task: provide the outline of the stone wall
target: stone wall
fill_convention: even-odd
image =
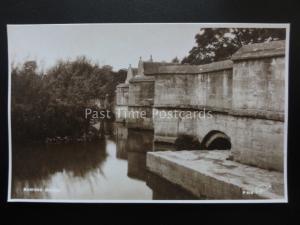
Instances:
[[[127,106],[129,101],[128,102],[129,98],[129,85],[127,84],[121,84],[117,86],[116,93],[117,97],[116,104],[118,105]]]
[[[231,58],[234,60],[233,77],[233,104],[232,108],[236,110],[251,111],[261,112],[261,114],[271,112],[284,115],[284,100],[285,95],[284,91],[285,83],[285,63],[284,50],[285,42],[278,41],[273,43],[261,44],[256,44],[243,47]]]
[[[284,126],[283,122],[279,121],[253,118],[249,117],[233,116],[233,115],[214,112],[212,118],[200,118],[200,116],[192,119],[182,119],[173,117],[167,118],[162,118],[157,115],[163,111],[168,112],[173,110],[173,112],[178,109],[161,109],[157,109],[154,118],[155,141],[162,142],[174,142],[180,134],[196,135],[201,142],[211,131],[217,131],[225,134],[229,137],[232,146],[231,151],[234,157],[234,160],[251,165],[257,166],[261,168],[270,169],[274,169],[279,171],[283,171],[283,154],[284,144],[283,140],[284,134]],[[185,109],[186,113],[190,109]]]
[[[284,41],[270,43],[258,44],[243,47],[232,57],[232,61],[218,62],[199,66],[181,65],[161,66],[156,70],[152,71],[147,74],[155,77],[155,89],[153,121],[156,141],[167,142],[173,142],[181,134],[196,135],[201,142],[210,131],[218,131],[227,135],[230,139],[232,148],[231,149],[234,160],[247,164],[269,169],[283,171],[284,129],[284,76],[285,72],[284,57]],[[178,111],[188,115],[191,111],[197,114],[203,113],[204,109],[212,111],[212,118],[203,118],[182,119],[175,116],[161,117],[161,115],[175,115]]]
[[[115,113],[116,121],[119,122],[125,122],[126,120],[126,114],[128,110],[129,90],[129,84],[121,84],[116,87],[116,104],[114,112]]]
[[[182,108],[216,108],[220,109],[231,108],[232,88],[232,61],[226,61],[218,62],[207,65],[197,66],[178,65],[166,66],[161,66],[155,76],[155,94],[154,103],[155,107],[168,107],[166,106]]]
[[[152,114],[152,109],[154,94],[154,77],[147,77],[142,75],[134,78],[130,80],[129,97],[128,112],[130,113],[127,119],[127,123],[129,128],[149,129],[153,129]]]
[[[155,76],[154,116],[155,140],[161,142],[174,142],[179,134],[198,135],[197,127],[202,125],[191,119],[180,119],[178,112],[189,113],[189,112],[196,113],[198,118],[202,117],[201,113],[206,112],[210,110],[215,111],[220,111],[225,113],[231,108],[232,100],[232,61],[229,60],[199,66],[183,65],[161,66],[157,72],[151,74]],[[169,113],[171,116],[164,117],[160,116]]]
[[[233,160],[263,168],[283,171],[284,130],[285,70],[285,41],[279,41],[274,42],[244,46],[233,55],[231,60],[221,61],[199,66],[145,62],[140,60],[136,75],[132,76],[128,84],[117,86],[117,106],[132,113],[141,112],[144,116],[136,118],[132,116],[125,118],[129,128],[154,129],[154,140],[160,142],[173,142],[182,134],[197,136],[200,142],[204,143],[212,132],[219,132],[230,140]],[[183,118],[177,115],[188,115],[193,113],[192,118]]]
[[[155,78],[151,77],[139,76],[141,77],[137,77],[130,80],[129,95],[129,100],[128,105],[131,106],[151,106],[153,105],[154,91],[154,79]]]
[[[239,130],[241,132],[236,131],[235,137],[241,138],[235,141],[232,151],[235,160],[245,163],[255,165],[261,167],[283,171],[284,140],[285,86],[285,41],[278,41],[269,43],[248,45],[241,48],[238,52],[233,55],[232,60],[234,61],[233,74],[233,90],[232,109],[235,115],[241,116],[238,121],[245,121],[236,123],[242,125],[245,131]]]
[[[154,77],[144,75],[145,71],[156,70],[163,63],[156,62],[152,62],[152,58],[149,62],[143,62],[140,58],[137,69],[129,67],[125,83],[117,86],[117,93],[116,116],[116,120],[126,122],[128,128],[149,129],[153,129],[152,112],[154,97]]]
[[[125,83],[124,83],[117,85],[116,90],[116,105],[114,111],[116,117],[116,121],[119,122],[126,122],[127,118],[128,109],[129,99],[129,81],[135,77],[137,72],[137,68],[132,68],[130,64],[127,72]]]

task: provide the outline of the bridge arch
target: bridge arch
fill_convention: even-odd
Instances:
[[[229,136],[228,136],[223,132],[216,130],[212,130],[214,131],[211,131],[205,135],[201,143],[201,149],[212,150],[230,150],[231,148],[231,141]]]

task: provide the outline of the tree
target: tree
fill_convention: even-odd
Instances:
[[[12,68],[11,80],[12,92],[11,104],[12,126],[12,135],[14,139],[21,140],[38,139],[43,138],[44,133],[42,128],[44,124],[43,125],[41,114],[45,106],[45,101],[42,88],[42,75],[37,72],[37,63],[33,61],[29,61],[24,63],[23,67],[16,67]]]
[[[285,29],[277,29],[269,28],[271,29],[253,28],[201,28],[199,33],[195,37],[197,46],[194,47],[190,50],[189,55],[182,60],[182,63],[197,64],[206,64],[214,61],[218,61],[228,59],[241,47],[248,44],[257,43],[268,42],[276,40],[285,40]]]
[[[85,108],[91,108],[96,109],[91,100],[100,99],[104,100],[106,96],[110,96],[107,100],[111,103],[114,101],[115,89],[118,84],[124,82],[126,77],[126,71],[122,70],[116,72],[112,71],[112,67],[107,65],[100,67],[84,57],[79,57],[73,61],[61,61],[44,73],[37,73],[37,64],[33,61],[26,62],[21,66],[14,66],[12,69],[12,106],[12,132],[13,140],[17,142],[30,141],[42,141],[47,138],[64,137],[68,137],[72,139],[80,138],[90,130],[90,120],[85,118]]]
[[[180,61],[176,55],[175,59],[174,57],[171,62],[174,63],[180,63]]]

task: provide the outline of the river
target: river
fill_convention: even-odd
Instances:
[[[147,151],[160,150],[166,146],[153,145],[153,131],[137,130],[128,129],[124,126],[120,124],[105,124],[103,139],[99,141],[90,143],[62,144],[55,144],[28,146],[14,146],[12,153],[13,158],[12,171],[12,199],[19,199],[86,200],[135,200],[196,199],[194,196],[177,186],[147,171],[146,166],[146,155]]]

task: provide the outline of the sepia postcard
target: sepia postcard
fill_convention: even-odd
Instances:
[[[9,66],[8,120],[9,124],[9,166],[8,201],[16,202],[157,203],[288,203],[287,182],[287,151],[289,24],[257,24],[163,23],[104,23],[100,24],[65,24],[7,25]]]

